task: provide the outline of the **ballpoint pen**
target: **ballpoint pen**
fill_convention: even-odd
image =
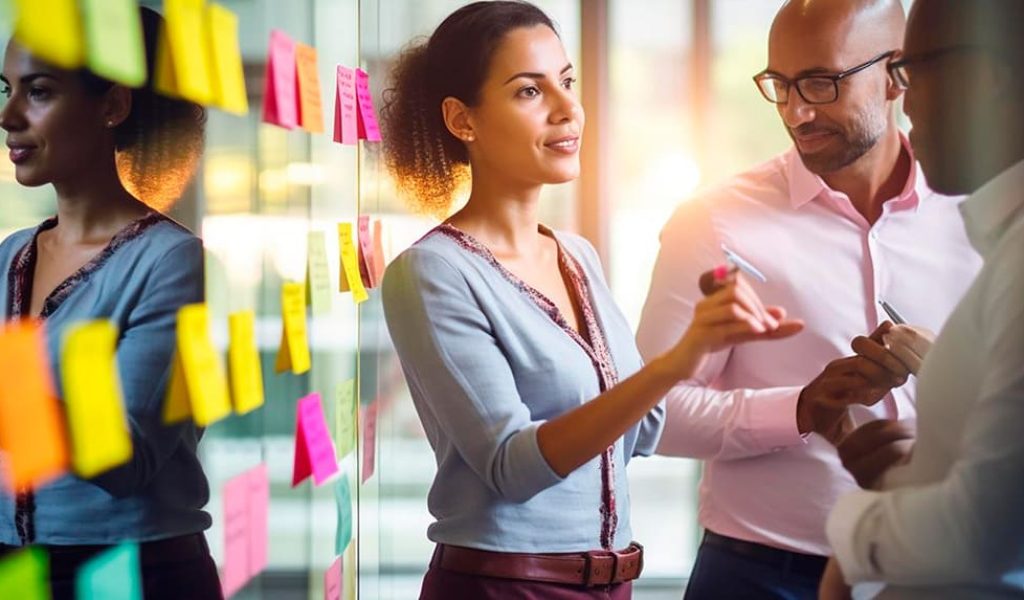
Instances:
[[[726,257],[727,261],[751,276],[763,283],[767,282],[766,276],[748,261],[730,249],[725,244],[721,244],[721,248]]]
[[[906,320],[901,316],[899,312],[885,301],[883,300],[879,300],[879,303],[883,309],[891,319],[894,324],[898,325],[902,325],[906,323]]]

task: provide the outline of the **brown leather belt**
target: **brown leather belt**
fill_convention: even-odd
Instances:
[[[431,563],[432,567],[465,574],[499,578],[576,585],[588,587],[611,585],[633,580],[639,577],[643,568],[643,547],[634,541],[624,551],[591,551],[583,553],[557,554],[533,554],[493,552],[443,544],[437,544]]]

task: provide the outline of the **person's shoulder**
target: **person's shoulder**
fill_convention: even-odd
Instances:
[[[458,275],[458,265],[462,252],[455,242],[435,228],[401,252],[389,263],[385,272],[383,283],[385,295],[400,282],[430,278],[449,278]]]
[[[21,249],[32,239],[37,227],[30,227],[13,232],[0,242],[0,256],[5,257],[12,255]]]
[[[788,204],[789,193],[787,171],[790,158],[787,151],[744,171],[736,174],[721,182],[707,187],[677,205],[665,228],[678,227],[687,228],[706,223],[715,213],[759,207],[763,209],[770,209],[775,206]]]
[[[148,247],[157,250],[173,251],[178,248],[186,248],[191,249],[202,248],[202,240],[185,226],[165,215],[155,213],[150,218],[154,220],[142,233]]]
[[[561,230],[553,230],[553,233],[560,244],[570,252],[575,258],[594,270],[601,271],[600,259],[596,250],[592,243],[586,238],[580,234]]]

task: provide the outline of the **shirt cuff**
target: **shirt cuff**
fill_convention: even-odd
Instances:
[[[764,452],[774,452],[806,443],[806,437],[800,434],[796,422],[797,404],[801,388],[794,387],[790,388],[777,388],[747,392],[754,395],[744,402],[747,412],[746,418],[751,436]]]
[[[519,431],[512,442],[513,446],[512,451],[524,459],[522,463],[528,467],[522,469],[514,482],[515,487],[523,493],[525,497],[530,497],[543,490],[561,482],[565,479],[554,471],[540,450],[537,436],[539,428],[547,421],[534,421]]]
[[[880,498],[880,492],[864,491],[856,491],[840,497],[829,514],[826,525],[826,535],[847,583],[851,585],[860,582],[878,580],[878,571],[871,563],[872,547],[858,548],[857,533],[867,513],[876,505]]]

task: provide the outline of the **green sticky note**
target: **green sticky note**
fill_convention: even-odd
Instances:
[[[11,554],[0,562],[0,598],[17,598],[21,600],[50,600],[49,571],[48,559],[45,551],[38,547],[31,547]]]
[[[313,315],[321,315],[329,313],[331,308],[331,296],[332,292],[327,255],[325,234],[321,231],[311,231],[308,235],[307,287],[307,296]]]
[[[97,75],[124,85],[136,87],[143,85],[146,80],[146,66],[140,15],[137,0],[81,0],[83,15],[88,66]]]
[[[352,537],[352,509],[351,492],[347,475],[343,475],[335,485],[335,494],[337,505],[336,555],[343,554],[350,542]]]
[[[355,448],[356,428],[356,418],[355,379],[350,379],[339,384],[337,391],[336,416],[336,443],[339,460],[347,456]]]
[[[78,600],[142,600],[139,549],[137,543],[123,543],[97,555],[81,566],[76,576],[76,596]]]

